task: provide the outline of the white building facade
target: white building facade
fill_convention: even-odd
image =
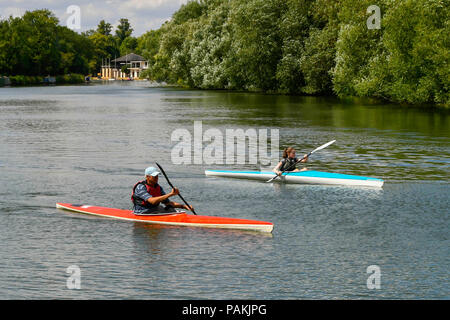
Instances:
[[[101,75],[102,79],[139,79],[142,71],[148,68],[148,61],[143,57],[133,53],[131,53],[113,60],[107,62],[102,65],[101,70]],[[128,65],[129,74],[122,72],[122,68],[124,65]]]

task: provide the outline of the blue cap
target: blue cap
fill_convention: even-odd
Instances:
[[[145,174],[147,176],[154,176],[154,177],[159,175],[161,173],[154,167],[148,167],[147,169],[146,167]]]

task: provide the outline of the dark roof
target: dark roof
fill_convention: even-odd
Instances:
[[[138,61],[145,61],[147,60],[143,57],[139,55],[132,53],[126,55],[113,60],[110,62],[121,62]]]

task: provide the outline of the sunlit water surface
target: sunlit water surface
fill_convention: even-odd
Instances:
[[[449,214],[450,116],[446,111],[362,103],[344,104],[334,99],[277,96],[257,94],[186,90],[154,87],[146,82],[72,86],[0,88],[0,299],[361,299],[449,299]],[[173,165],[171,135],[175,129],[186,129],[193,134],[194,121],[202,121],[203,131],[213,127],[225,134],[226,129],[260,129],[279,129],[280,149],[293,145],[301,155],[334,138],[335,144],[313,155],[307,166],[311,169],[377,177],[386,180],[383,189],[326,186],[267,184],[263,182],[204,177],[205,168],[259,170],[260,164],[200,165]],[[88,216],[56,210],[55,202],[68,202],[131,209],[130,188],[143,177],[144,168],[158,161],[199,214],[267,220],[275,224],[273,234],[211,229],[152,226]],[[68,290],[66,283],[69,275],[65,270],[73,264],[81,269],[81,290]],[[376,264],[381,271],[381,289],[368,290],[366,268]],[[162,177],[161,186],[170,189]]]

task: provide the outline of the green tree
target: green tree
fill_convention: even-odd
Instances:
[[[160,48],[160,39],[162,31],[162,28],[156,30],[152,30],[147,32],[141,36],[137,38],[138,44],[136,49],[136,53],[142,55],[145,59],[149,61],[148,69],[144,70],[141,74],[141,78],[146,78],[155,79],[156,75],[154,74],[154,70],[156,63],[156,58]]]
[[[188,21],[193,19],[194,20],[199,18],[205,11],[207,7],[203,1],[202,2],[194,1],[191,0],[181,6],[179,10],[178,10],[173,14],[172,19],[173,23],[178,24],[182,24]]]
[[[301,62],[305,49],[305,42],[308,36],[311,23],[310,12],[311,1],[295,0],[288,0],[286,10],[284,10],[280,19],[280,36],[282,40],[281,51],[281,56],[277,65],[276,75],[279,91],[293,94],[297,93],[301,93],[301,90],[305,83]]]
[[[106,36],[111,35],[112,27],[113,26],[109,23],[105,22],[105,20],[101,20],[98,25],[96,31],[101,34]]]
[[[57,31],[58,19],[48,10],[37,10],[33,11],[28,11],[21,17],[10,17],[8,20],[2,21],[1,26],[4,32],[0,36],[0,45],[3,49],[1,54],[0,73],[12,74],[31,75],[54,74],[58,72],[61,59],[60,53],[58,50],[58,42]]]
[[[108,36],[98,33],[96,33],[89,37],[89,38],[92,43],[93,47],[93,54],[95,58],[95,60],[94,64],[91,64],[91,67],[96,70],[100,70],[102,63],[105,59],[114,59],[114,56],[112,56],[109,50],[108,50],[111,44],[111,40]]]
[[[119,24],[117,27],[116,31],[116,35],[118,39],[119,46],[120,46],[125,38],[130,37],[133,31],[133,29],[130,24],[127,18],[122,18],[119,20]]]
[[[57,32],[59,41],[58,44],[58,49],[61,55],[61,61],[58,74],[65,74],[72,73],[87,74],[92,71],[90,68],[90,62],[93,58],[93,46],[91,41],[86,37],[66,27],[58,26]]]
[[[382,88],[380,92],[391,100],[412,103],[449,103],[450,69],[448,63],[450,59],[450,26],[449,22],[450,8],[448,1],[422,0],[405,0],[389,9],[383,18],[384,30],[382,39],[383,53],[378,55],[377,59],[371,60],[369,75],[367,79],[368,85],[364,81],[357,87],[358,95],[378,95],[378,88]],[[359,86],[366,87],[360,89]]]
[[[36,10],[34,11],[27,11],[23,16],[0,21],[0,72],[9,75],[41,76],[50,74],[55,75],[67,73],[80,73],[85,74],[89,72],[90,61],[92,60],[92,48],[90,40],[85,36],[77,33],[65,27],[58,25],[58,19],[48,10]]]
[[[137,38],[137,44],[136,53],[141,55],[145,57],[145,58],[149,60],[153,60],[155,55],[159,52],[161,33],[162,28],[157,30],[151,30],[145,33]]]
[[[136,51],[138,44],[138,40],[134,37],[126,37],[122,42],[120,46],[120,55],[122,56]]]
[[[157,78],[161,80],[173,83],[186,84],[191,83],[189,74],[190,62],[188,55],[188,51],[189,39],[192,35],[192,26],[194,22],[190,21],[182,25],[168,24],[166,32],[163,33],[160,44],[160,50],[156,57],[156,63],[153,69]]]
[[[336,43],[336,64],[332,72],[333,78],[333,90],[340,96],[358,96],[356,84],[367,77],[370,67],[371,61],[381,54],[382,50],[381,42],[382,30],[372,29],[367,28],[366,21],[369,16],[366,11],[368,7],[372,4],[370,0],[343,0],[339,13],[339,30],[338,39]],[[387,7],[382,6],[382,11],[386,13]]]
[[[126,65],[122,65],[121,68],[121,72],[125,73],[127,76],[129,73],[129,65],[125,64]]]
[[[152,31],[138,38],[136,50],[146,57],[151,63],[145,75],[153,79],[200,88],[255,90],[293,94],[302,94],[374,97],[393,101],[413,103],[449,103],[449,70],[448,66],[450,41],[448,0],[381,0],[376,3],[381,9],[382,15],[381,29],[369,29],[366,24],[370,14],[366,9],[373,4],[370,0],[201,0],[187,2],[160,29]]]
[[[285,9],[286,3],[284,0],[251,0],[247,1],[233,1],[231,5],[230,20],[232,21],[233,33],[233,41],[231,45],[231,56],[229,61],[230,73],[230,83],[232,87],[254,90],[272,91],[278,88],[276,73],[278,62],[281,58],[282,54],[282,39],[279,27],[280,18]]]
[[[228,71],[227,62],[228,56],[230,52],[231,38],[231,28],[229,27],[228,20],[230,8],[229,2],[225,1],[208,11],[208,15],[199,20],[193,33],[193,37],[189,46],[189,54],[191,61],[190,72],[190,78],[194,87],[206,89],[221,88],[227,88],[229,75]]]
[[[8,20],[0,20],[0,74],[5,73],[5,74],[9,74],[11,70],[10,67],[10,44],[8,40],[10,36],[10,29],[11,31],[10,25]]]
[[[379,3],[383,15],[380,30],[368,30],[365,24],[367,17],[366,9],[371,1],[356,1],[346,0],[340,14],[341,28],[337,45],[336,59],[337,63],[333,71],[333,78],[334,90],[339,96],[361,96],[381,98],[391,101],[413,103],[433,103],[448,104],[449,98],[450,75],[448,66],[449,56],[450,31],[448,19],[449,13],[449,7],[447,1],[421,0],[406,0],[394,5],[392,1],[385,0]]]

